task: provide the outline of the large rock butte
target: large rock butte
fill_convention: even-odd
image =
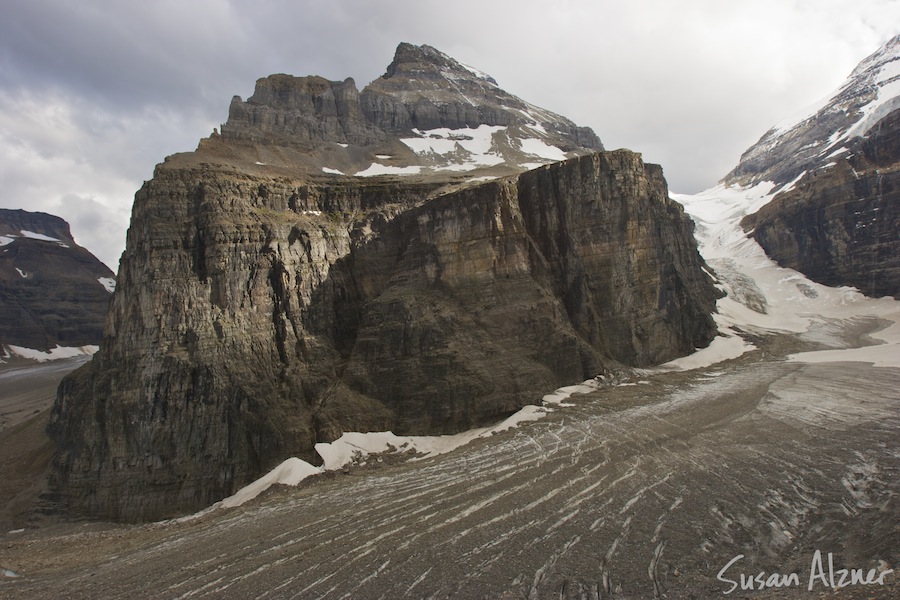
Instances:
[[[250,117],[233,101],[228,124],[193,153],[168,158],[136,195],[131,225],[101,349],[90,362],[62,382],[48,431],[58,447],[51,481],[55,502],[74,513],[127,521],[155,519],[195,510],[223,498],[291,455],[314,460],[313,444],[333,440],[346,431],[392,430],[399,434],[450,433],[501,419],[554,389],[623,367],[657,364],[705,346],[716,333],[711,315],[717,294],[697,252],[692,223],[668,194],[662,170],[629,151],[597,152],[576,143],[586,131],[533,123],[549,140],[567,144],[574,157],[526,171],[514,161],[488,167],[507,170],[490,181],[426,162],[417,176],[346,177],[321,173],[323,146],[333,155],[367,156],[411,133],[360,118],[353,89],[344,84],[278,76],[286,88],[257,87]],[[404,64],[411,54],[440,72],[447,55],[401,44],[395,64]],[[377,92],[396,115],[407,92]],[[429,88],[439,115],[456,96]],[[442,126],[475,128],[479,122],[465,117]],[[504,106],[503,90],[477,102]],[[312,91],[329,102],[306,102]],[[418,132],[437,123],[410,123]],[[530,115],[553,113],[530,107]]]

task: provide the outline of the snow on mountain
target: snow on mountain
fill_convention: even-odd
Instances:
[[[900,34],[859,64],[840,87],[827,97],[779,123],[763,135],[760,140],[743,154],[737,167],[722,180],[727,184],[751,186],[762,181],[771,181],[781,186],[797,180],[805,173],[824,166],[830,158],[845,152],[851,138],[864,135],[881,119],[900,107]]]
[[[736,354],[753,346],[741,338],[748,333],[791,332],[813,341],[829,338],[830,323],[876,318],[889,325],[871,336],[874,345],[855,349],[835,349],[793,357],[805,361],[863,361],[879,366],[900,366],[900,303],[889,297],[870,299],[850,285],[826,286],[768,256],[767,251],[783,263],[785,255],[800,254],[799,264],[826,264],[807,270],[820,281],[835,276],[822,276],[830,261],[855,263],[857,270],[868,271],[893,258],[890,242],[871,233],[880,223],[896,241],[893,212],[896,201],[889,191],[897,169],[894,138],[895,118],[886,118],[900,107],[900,35],[858,64],[842,87],[818,103],[777,124],[743,155],[739,164],[718,186],[694,195],[673,195],[695,222],[699,250],[727,295],[717,302],[717,320],[721,336]],[[774,228],[779,238],[764,250],[747,226]],[[684,365],[699,359],[702,352],[679,361]],[[841,348],[842,340],[828,339],[828,346]],[[878,254],[867,250],[867,245],[878,248]],[[872,127],[880,125],[876,136]]]
[[[817,104],[776,125],[743,155],[737,167],[722,180],[722,187],[740,188],[754,197],[733,208],[743,213],[743,226],[779,265],[801,271],[812,279],[826,285],[852,285],[869,296],[900,295],[900,239],[896,234],[900,218],[900,40],[898,35],[859,64],[840,88]]]
[[[358,92],[352,78],[339,82],[317,77],[296,77],[280,74],[258,80],[254,94],[246,102],[235,96],[220,135],[216,134],[201,143],[199,150],[213,159],[221,156],[233,161],[237,145],[246,148],[238,153],[253,157],[257,166],[272,170],[307,171],[311,174],[340,175],[365,177],[422,175],[454,180],[456,172],[485,171],[476,175],[507,175],[604,148],[591,128],[580,127],[567,118],[527,102],[503,90],[492,77],[429,46],[402,43],[385,73]]]

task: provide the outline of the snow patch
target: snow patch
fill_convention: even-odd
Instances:
[[[19,230],[23,237],[37,240],[55,242],[59,243],[63,241],[62,240],[41,234],[25,230]]]
[[[242,488],[233,495],[221,501],[221,506],[225,508],[231,508],[239,506],[256,497],[273,485],[278,484],[293,486],[297,485],[309,476],[322,473],[323,469],[312,465],[296,457],[292,457],[283,462],[263,477]]]
[[[475,429],[451,435],[437,436],[398,436],[390,432],[347,432],[334,442],[315,444],[315,450],[323,458],[323,466],[317,467],[296,457],[288,459],[267,474],[205,510],[178,521],[191,520],[219,507],[230,508],[239,506],[251,500],[275,484],[296,485],[308,477],[330,471],[339,470],[350,464],[364,465],[369,456],[389,452],[411,452],[417,455],[412,460],[448,453],[477,439],[487,437],[515,427],[521,423],[538,420],[548,413],[548,409],[534,405],[528,405],[498,424],[491,427]]]
[[[99,277],[98,282],[110,293],[114,293],[116,286],[116,280],[112,278],[106,277]]]
[[[384,165],[377,163],[372,163],[369,167],[354,174],[360,177],[366,177],[384,175],[409,175],[420,174],[422,166],[412,166],[400,167]]]
[[[27,273],[21,269],[17,267],[15,269],[19,274],[22,278],[27,278]]]
[[[559,148],[548,144],[543,140],[535,138],[521,139],[522,151],[528,154],[554,161],[561,161],[567,158],[566,153]]]
[[[482,166],[493,166],[504,162],[503,157],[492,151],[494,134],[508,130],[503,126],[480,125],[474,129],[468,127],[459,129],[439,128],[425,131],[413,130],[419,137],[411,138],[403,138],[399,140],[420,156],[428,158],[441,157],[456,167],[443,167],[447,170],[469,170]]]
[[[755,349],[754,345],[744,340],[723,321],[719,326],[720,335],[713,339],[711,343],[705,348],[699,349],[692,354],[673,360],[647,371],[680,371],[704,368],[728,360],[736,358],[749,351]]]
[[[479,79],[483,80],[487,83],[497,88],[496,80],[492,77],[484,72],[463,63],[457,63],[462,67],[474,75]]]
[[[11,235],[4,235],[0,236],[0,247],[10,244],[16,240],[18,236],[10,234]]]
[[[40,362],[72,358],[85,355],[92,355],[98,351],[100,347],[93,345],[87,345],[79,347],[66,347],[58,346],[48,351],[36,350],[9,344],[8,348],[11,353],[23,358]]]
[[[321,170],[325,173],[329,174],[344,175],[344,173],[343,172],[339,170],[326,167],[322,167],[322,169]]]

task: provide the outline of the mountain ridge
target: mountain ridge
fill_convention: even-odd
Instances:
[[[741,221],[744,228],[779,265],[796,269],[814,280],[831,286],[850,285],[871,296],[900,296],[900,241],[895,233],[900,229],[900,112],[900,34],[858,64],[842,86],[810,112],[784,121],[767,132],[758,143],[745,152],[738,166],[722,180],[724,185],[751,186],[771,181],[770,201]]]
[[[505,175],[603,148],[601,141],[590,128],[577,126],[569,119],[535,106],[501,89],[494,79],[431,47],[401,43],[385,73],[360,91],[352,78],[334,82],[318,76],[271,75],[257,80],[254,93],[245,101],[236,95],[231,102],[228,119],[214,135],[200,143],[197,154],[207,159],[258,155],[253,167],[262,170],[303,171],[310,175],[420,175],[452,177]]]

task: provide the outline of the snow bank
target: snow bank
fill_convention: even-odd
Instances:
[[[116,286],[116,280],[112,278],[106,277],[99,277],[98,282],[110,293],[114,293]]]
[[[705,368],[723,361],[737,358],[746,352],[755,349],[754,345],[744,340],[729,327],[720,324],[719,330],[722,335],[718,336],[705,348],[700,349],[689,355],[671,361],[652,369],[648,369],[647,372],[662,371],[681,371]]]
[[[31,349],[13,345],[8,345],[7,347],[10,353],[26,359],[34,360],[40,362],[72,358],[85,355],[92,355],[98,351],[100,347],[93,345],[89,345],[78,347],[64,347],[58,346],[48,351],[44,351]]]
[[[323,464],[320,468],[298,458],[290,458],[262,477],[206,510],[186,518],[190,520],[218,507],[231,508],[241,505],[256,497],[274,484],[296,485],[310,476],[341,469],[348,464],[364,465],[371,455],[399,452],[413,452],[416,456],[411,460],[417,460],[450,452],[471,442],[516,427],[521,423],[538,420],[552,410],[529,404],[497,425],[490,427],[475,429],[451,435],[435,436],[398,436],[390,432],[347,432],[334,442],[315,444],[315,450],[323,458]],[[597,388],[585,386],[569,386],[566,396],[583,387],[589,391]],[[562,390],[557,390],[556,395],[562,394]]]
[[[366,169],[355,173],[356,176],[365,177],[384,175],[410,175],[419,174],[421,170],[422,166],[412,166],[400,167],[384,165],[377,163],[373,163]]]
[[[239,506],[256,497],[273,485],[279,484],[295,486],[308,477],[323,472],[322,468],[314,466],[298,458],[293,457],[286,460],[263,477],[246,486],[233,495],[223,500],[220,505],[225,508],[231,508]]]
[[[20,230],[21,235],[26,238],[44,241],[47,241],[61,243],[62,240],[44,235],[44,234],[37,233],[25,230]]]

